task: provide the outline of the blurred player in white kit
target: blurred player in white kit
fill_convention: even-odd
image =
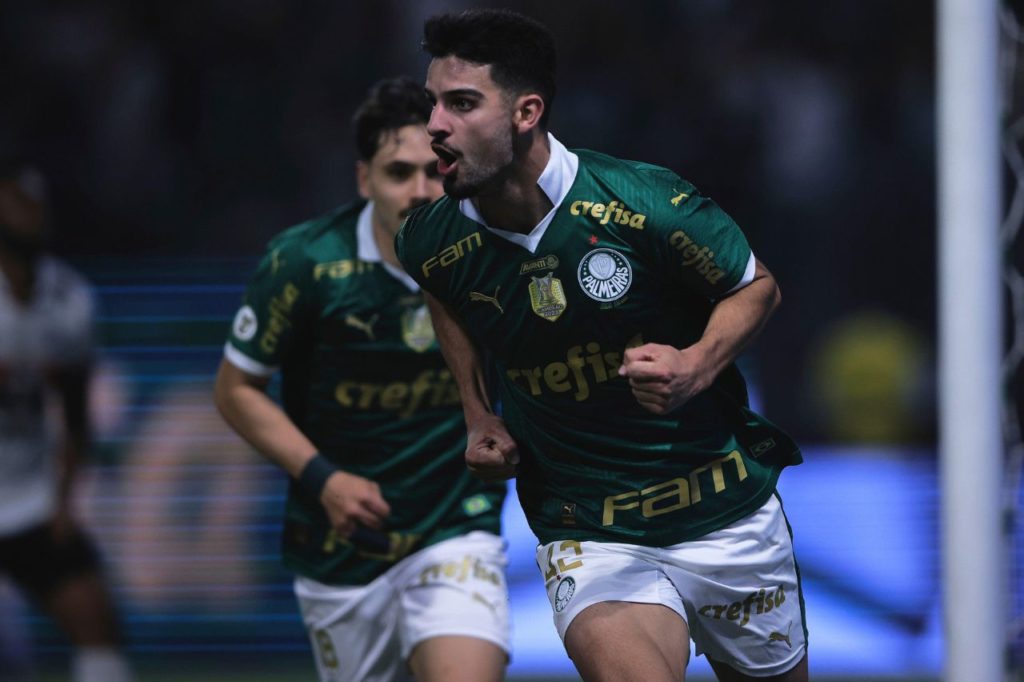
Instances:
[[[45,181],[37,171],[12,163],[0,164],[0,576],[9,579],[57,624],[73,645],[72,682],[125,682],[133,678],[120,646],[120,635],[113,603],[105,585],[96,548],[73,517],[71,506],[75,477],[88,446],[88,388],[94,353],[92,293],[84,279],[61,261],[46,253],[47,226]]]

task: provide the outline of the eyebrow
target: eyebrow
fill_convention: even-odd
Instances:
[[[484,94],[480,91],[472,88],[455,88],[457,89],[448,90],[442,93],[445,96],[481,96]]]
[[[441,97],[455,97],[457,96],[483,98],[485,93],[472,88],[457,88],[455,89],[447,90],[441,93]],[[432,91],[427,88],[424,88],[427,97],[433,100],[437,98],[437,97]]]
[[[391,170],[400,170],[422,168],[430,169],[435,168],[437,163],[436,159],[427,162],[422,164],[414,162],[397,159],[395,159],[385,164],[384,168]]]

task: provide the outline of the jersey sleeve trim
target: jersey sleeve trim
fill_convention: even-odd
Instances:
[[[727,291],[725,295],[731,294],[747,286],[753,281],[756,268],[756,260],[752,251],[751,253],[743,274],[739,282]]]
[[[266,365],[255,360],[246,355],[230,344],[230,342],[225,342],[224,357],[233,365],[247,373],[255,376],[264,377],[271,377],[279,368]]]

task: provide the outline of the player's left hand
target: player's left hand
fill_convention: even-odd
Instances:
[[[635,398],[647,410],[659,415],[670,413],[710,386],[715,378],[699,350],[691,346],[681,350],[665,345],[649,343],[625,351],[623,364],[619,367],[619,375],[627,378]]]
[[[476,419],[468,427],[466,456],[465,456],[467,467],[471,473],[483,480],[491,482],[505,480],[515,477],[519,456],[517,445],[506,429],[502,419],[494,415],[486,415]]]

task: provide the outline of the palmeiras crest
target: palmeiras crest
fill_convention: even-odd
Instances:
[[[401,332],[404,343],[413,350],[421,353],[429,349],[435,340],[435,336],[428,308],[424,304],[416,308],[410,308],[403,312],[401,318]]]
[[[604,303],[616,301],[624,296],[631,286],[633,277],[632,268],[626,257],[616,250],[607,248],[599,248],[591,251],[584,256],[578,267],[578,281],[585,294],[592,299]]]
[[[552,322],[558,319],[566,308],[567,302],[561,281],[553,276],[553,272],[541,277],[531,277],[529,288],[532,309],[539,316]]]

